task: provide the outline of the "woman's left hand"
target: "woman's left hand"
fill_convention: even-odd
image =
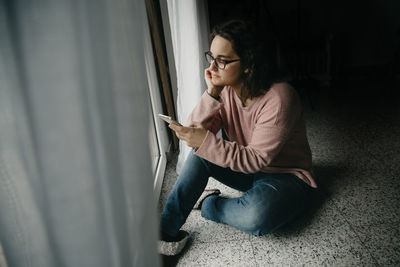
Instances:
[[[177,137],[182,140],[186,142],[189,147],[198,148],[203,142],[206,136],[207,132],[207,130],[198,122],[194,122],[193,124],[188,127],[183,126],[173,123],[169,124],[169,128],[170,128],[175,131]]]

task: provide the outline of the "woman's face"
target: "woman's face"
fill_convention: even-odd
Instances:
[[[216,86],[222,86],[229,85],[233,87],[237,87],[241,84],[240,73],[240,61],[236,61],[225,65],[227,66],[222,70],[216,67],[214,60],[210,65],[209,69],[212,75],[212,83]],[[239,59],[238,55],[234,51],[230,41],[218,35],[216,35],[212,41],[210,51],[213,57],[216,58],[218,57],[224,60],[232,60]]]

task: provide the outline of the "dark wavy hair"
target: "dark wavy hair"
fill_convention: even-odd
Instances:
[[[229,21],[215,26],[212,31],[210,38],[211,42],[218,35],[230,41],[233,49],[240,58],[241,68],[241,78],[243,82],[243,86],[248,90],[241,90],[241,99],[243,103],[247,98],[252,98],[260,96],[266,93],[273,83],[279,81],[280,77],[276,62],[275,51],[274,47],[275,41],[264,37],[262,32],[258,32],[255,26],[249,22],[247,22],[240,20],[231,20]],[[248,72],[244,71],[248,68]]]

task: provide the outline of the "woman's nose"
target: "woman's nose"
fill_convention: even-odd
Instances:
[[[215,64],[215,60],[214,60],[210,63],[210,67],[208,67],[212,70],[217,70],[218,69],[216,65]]]

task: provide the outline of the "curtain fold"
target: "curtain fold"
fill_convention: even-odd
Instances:
[[[204,79],[204,70],[207,66],[203,53],[209,49],[209,29],[206,0],[187,0],[183,1],[177,0],[167,0],[168,6],[168,12],[175,63],[177,79],[177,119],[184,124],[188,116],[198,102],[206,87]],[[179,141],[180,153],[178,159],[176,170],[179,173],[190,150],[183,141]]]
[[[147,20],[143,1],[106,0],[60,1],[35,0],[31,1],[0,1],[0,161],[0,239],[7,262],[11,266],[49,267],[60,266],[157,266],[159,262],[156,249],[158,230],[148,139],[149,96],[144,56],[143,27]]]

